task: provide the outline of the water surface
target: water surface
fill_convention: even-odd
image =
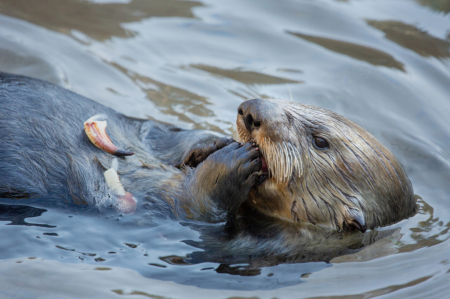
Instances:
[[[270,267],[250,268],[245,264],[187,263],[188,257],[199,249],[184,241],[199,241],[199,233],[183,223],[141,217],[95,214],[26,206],[26,202],[3,199],[0,206],[0,297],[43,298],[74,298],[86,296],[144,298],[229,298],[233,297],[280,298],[370,298],[380,296],[396,298],[446,298],[450,279],[450,154],[450,127],[448,118],[450,108],[450,1],[407,0],[383,1],[356,0],[278,1],[248,0],[244,1],[106,0],[83,1],[73,0],[2,0],[0,4],[0,70],[39,78],[60,85],[133,117],[147,118],[175,124],[186,129],[208,129],[231,135],[238,105],[245,99],[253,97],[281,98],[319,106],[335,111],[358,123],[372,133],[396,155],[405,168],[420,199],[420,211],[416,216],[379,230],[388,236],[357,254],[337,258],[330,263],[282,264]]]

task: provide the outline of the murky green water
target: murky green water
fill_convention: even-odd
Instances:
[[[131,116],[156,119],[186,128],[206,128],[231,135],[239,102],[250,97],[286,98],[331,109],[357,122],[372,133],[392,151],[404,166],[418,195],[422,197],[420,214],[380,231],[395,229],[395,233],[355,255],[341,257],[329,263],[284,264],[257,269],[247,269],[245,265],[229,265],[210,263],[186,264],[180,258],[199,250],[182,241],[199,239],[199,235],[187,226],[173,221],[138,223],[134,217],[111,217],[16,206],[23,203],[3,201],[0,207],[0,298],[115,298],[229,298],[233,297],[280,298],[368,298],[380,296],[395,298],[447,298],[450,281],[450,120],[450,0],[324,1],[253,1],[95,0],[0,0],[0,70],[32,76],[58,84]]]

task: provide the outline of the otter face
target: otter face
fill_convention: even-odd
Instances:
[[[289,101],[275,100],[252,99],[241,104],[238,109],[237,130],[241,142],[256,142],[260,149],[263,172],[268,178],[250,192],[249,203],[265,213],[295,221],[326,225],[341,229],[356,229],[363,232],[367,229],[390,224],[413,215],[417,209],[411,184],[402,167],[393,154],[369,133],[353,122],[331,111],[309,105],[303,105]]]

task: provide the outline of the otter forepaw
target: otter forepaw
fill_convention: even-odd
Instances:
[[[258,173],[261,169],[261,163],[259,150],[254,144],[247,143],[237,148],[232,161],[237,166],[236,173],[239,178],[240,185],[248,187],[248,191],[252,187],[257,183],[259,178]]]
[[[261,169],[261,165],[259,149],[250,143],[242,144],[236,142],[229,145],[211,155],[206,161],[207,165],[204,166],[220,171],[220,185],[229,192],[233,191],[240,195],[248,193],[253,186],[257,183],[257,174]]]
[[[200,147],[196,147],[191,150],[184,158],[182,163],[175,166],[179,168],[183,165],[188,166],[194,168],[204,161],[213,153],[217,151],[234,142],[235,142],[235,139],[222,137],[214,143],[210,144]]]
[[[192,176],[188,182],[193,184],[191,191],[191,195],[197,199],[206,197],[216,203],[219,208],[227,212],[230,217],[233,217],[238,209],[247,199],[250,191],[258,181],[258,173],[262,168],[260,157],[259,149],[255,146],[249,143],[243,145],[239,143],[234,142],[210,155],[207,159],[191,172]]]
[[[221,207],[227,211],[227,221],[226,228],[229,232],[232,229],[236,213],[241,205],[247,200],[251,189],[258,183],[260,177],[259,173],[262,167],[259,149],[253,144],[248,143],[244,144],[234,143],[211,155],[205,163],[210,162],[214,162],[213,166],[221,171],[221,179],[215,187],[215,191],[213,195],[219,203]]]

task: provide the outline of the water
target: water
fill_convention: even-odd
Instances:
[[[96,0],[92,1],[22,0],[2,0],[0,4],[0,70],[23,74],[53,82],[97,101],[129,116],[154,119],[191,129],[205,128],[228,134],[232,133],[238,105],[244,99],[256,96],[287,99],[320,106],[337,112],[357,122],[373,134],[393,152],[404,166],[418,195],[421,208],[416,216],[379,231],[395,230],[389,236],[358,254],[340,257],[328,263],[281,264],[273,267],[251,268],[244,264],[232,265],[212,263],[186,264],[182,258],[199,251],[185,240],[199,241],[199,234],[184,223],[157,220],[134,216],[111,216],[22,206],[23,202],[4,200],[0,206],[0,297],[41,298],[114,297],[145,298],[228,298],[232,297],[281,298],[370,298],[378,296],[397,298],[446,298],[450,279],[450,185],[449,127],[450,101],[450,1],[413,0],[377,1],[253,1]]]

